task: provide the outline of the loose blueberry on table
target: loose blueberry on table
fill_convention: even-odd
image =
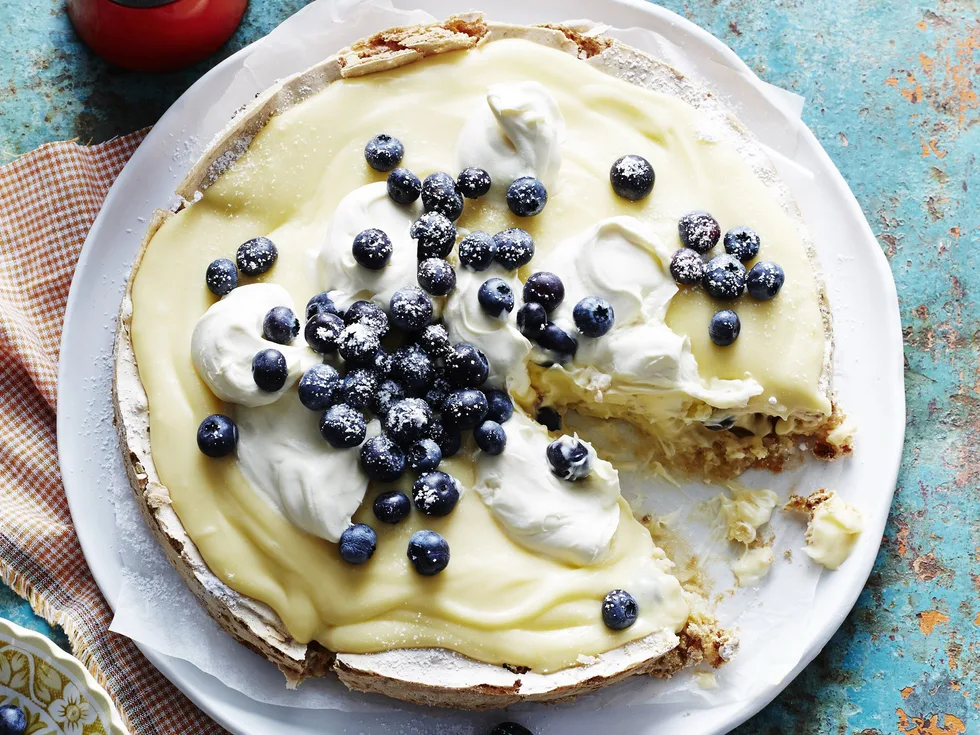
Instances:
[[[252,361],[252,374],[255,384],[262,390],[268,392],[277,392],[283,388],[288,378],[288,368],[285,356],[279,351],[271,348],[262,350],[255,354]]]
[[[604,597],[602,604],[602,615],[605,625],[612,630],[623,630],[633,625],[637,621],[639,609],[636,599],[630,594],[623,590],[613,590]]]
[[[289,345],[299,335],[300,324],[298,319],[292,310],[284,306],[278,306],[272,308],[263,319],[263,338],[278,344]]]
[[[424,576],[432,576],[441,572],[448,566],[450,559],[450,551],[448,543],[440,534],[430,530],[420,530],[411,537],[408,545],[407,556],[418,573]]]
[[[511,722],[498,723],[490,732],[489,735],[533,735],[533,733],[528,729],[517,723]]]
[[[258,237],[247,241],[239,246],[236,255],[236,262],[238,270],[247,275],[254,276],[266,273],[275,265],[278,257],[278,250],[274,243],[266,237]]]
[[[28,723],[25,711],[21,708],[17,706],[8,704],[0,707],[0,735],[25,735],[27,729]]]
[[[373,504],[373,511],[376,518],[383,523],[395,524],[405,519],[411,511],[411,503],[407,495],[399,491],[389,491],[379,494]]]
[[[610,181],[614,191],[621,197],[633,201],[637,201],[646,197],[651,193],[655,182],[655,173],[651,164],[642,156],[630,154],[621,157],[614,162],[610,170]]]
[[[200,451],[208,457],[217,458],[226,456],[233,452],[237,446],[239,435],[237,426],[231,418],[221,414],[214,414],[205,418],[199,426],[197,434],[197,443]]]
[[[379,172],[388,172],[397,167],[404,155],[404,146],[399,140],[387,134],[382,133],[375,136],[369,140],[365,147],[364,152],[365,159],[370,167]]]
[[[709,325],[709,336],[711,340],[715,345],[724,347],[733,344],[738,337],[740,332],[740,321],[738,316],[734,311],[725,309],[717,312],[713,315]]]
[[[678,230],[679,238],[684,247],[692,250],[700,254],[706,253],[718,244],[721,236],[720,226],[716,219],[706,211],[696,210],[683,215],[678,222]]]
[[[211,261],[206,272],[206,285],[211,292],[219,297],[230,293],[238,284],[238,270],[234,262],[226,258],[222,258]]]
[[[369,526],[365,524],[352,524],[342,534],[339,541],[339,552],[342,559],[350,564],[361,565],[370,560],[376,550],[377,542],[376,532]]]
[[[506,201],[511,212],[520,217],[529,217],[539,215],[544,209],[548,200],[548,194],[546,188],[538,179],[531,177],[521,177],[511,183],[506,194]]]

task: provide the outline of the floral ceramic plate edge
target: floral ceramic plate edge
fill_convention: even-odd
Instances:
[[[27,735],[128,735],[107,694],[80,662],[43,636],[0,618],[0,705],[13,704],[24,709],[28,720]]]

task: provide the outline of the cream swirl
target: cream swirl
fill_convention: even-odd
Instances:
[[[257,283],[238,287],[212,305],[198,321],[193,331],[191,341],[191,358],[197,372],[216,396],[224,401],[246,406],[259,406],[273,403],[298,380],[306,370],[322,360],[300,338],[291,345],[283,345],[264,339],[262,335],[264,316],[275,306],[285,306],[293,310],[294,305],[290,294],[279,284]],[[256,353],[267,348],[276,349],[284,355],[290,373],[283,388],[275,392],[262,391],[256,384],[252,375],[252,360]]]
[[[497,188],[505,189],[514,180],[523,176],[535,176],[550,190],[556,183],[562,159],[561,146],[565,133],[565,122],[557,102],[544,86],[537,82],[526,82],[492,84],[488,89],[486,107],[481,106],[464,124],[457,142],[457,160],[459,170],[473,165],[486,170]]]

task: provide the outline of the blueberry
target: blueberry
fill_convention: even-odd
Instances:
[[[342,318],[344,313],[336,306],[328,292],[322,292],[311,297],[306,306],[306,317],[309,321],[315,314],[322,312],[336,315]]]
[[[512,400],[506,391],[496,389],[492,389],[485,392],[488,404],[487,419],[502,424],[509,420],[513,416],[514,410],[514,405]]]
[[[413,203],[419,198],[421,191],[421,181],[414,173],[405,168],[396,168],[390,172],[387,178],[387,195],[397,204],[406,205]]]
[[[734,427],[735,421],[735,417],[730,415],[719,417],[714,415],[703,423],[704,427],[712,431],[720,431],[729,430]]]
[[[394,353],[392,365],[392,377],[403,385],[407,392],[418,395],[423,394],[432,384],[435,375],[435,371],[431,359],[419,345],[410,345],[399,349]]]
[[[316,411],[323,411],[335,402],[341,385],[341,378],[337,370],[330,365],[318,364],[310,368],[299,381],[298,388],[299,401],[308,409]]]
[[[567,435],[563,436],[549,444],[546,451],[546,457],[552,474],[565,481],[578,481],[588,477],[592,468],[592,459],[588,446],[578,438]]]
[[[524,284],[523,295],[525,303],[536,303],[541,304],[549,314],[562,303],[565,293],[564,285],[558,276],[546,271],[539,271],[531,275]]]
[[[733,300],[742,294],[745,288],[746,270],[743,264],[733,256],[728,254],[722,254],[713,258],[708,262],[702,280],[702,284],[707,293],[714,298],[722,300]]]
[[[488,172],[480,168],[472,167],[468,167],[461,172],[457,178],[457,185],[460,191],[466,198],[475,199],[486,195],[490,190],[492,183],[491,178]]]
[[[369,327],[378,335],[379,339],[384,337],[389,332],[389,323],[388,316],[381,307],[371,301],[359,300],[351,304],[344,316],[344,321],[347,326],[357,323],[363,324]]]
[[[304,330],[305,340],[311,349],[320,354],[330,354],[337,350],[339,337],[344,329],[344,324],[339,316],[325,311],[315,312],[308,320]]]
[[[724,239],[724,246],[725,252],[737,258],[744,263],[752,260],[758,255],[761,242],[759,235],[752,229],[747,227],[735,227],[726,232]]]
[[[437,376],[433,381],[431,386],[426,392],[424,396],[425,400],[433,411],[441,412],[446,399],[453,390],[452,384],[443,376]]]
[[[386,134],[378,134],[369,140],[364,149],[365,158],[369,166],[373,169],[380,172],[388,172],[395,168],[401,161],[404,154],[404,146],[398,139]]]
[[[284,345],[291,344],[298,335],[300,328],[299,320],[291,309],[283,306],[278,306],[271,309],[263,319],[263,337],[267,340]]]
[[[432,576],[444,570],[448,565],[450,558],[450,551],[448,543],[440,534],[430,530],[421,530],[412,535],[408,545],[407,556],[417,572],[424,576]]]
[[[542,212],[548,200],[548,194],[546,188],[538,179],[531,177],[521,177],[512,182],[508,189],[506,199],[508,206],[512,213],[520,217],[536,216]]]
[[[647,197],[652,191],[655,181],[655,172],[650,163],[643,157],[631,154],[622,156],[614,162],[610,170],[610,181],[614,190],[619,196],[632,201],[636,201]]]
[[[601,337],[609,332],[615,322],[615,314],[612,305],[603,298],[596,296],[587,296],[579,301],[573,309],[573,319],[580,333],[587,337],[594,338]]]
[[[415,332],[423,330],[431,321],[433,310],[433,304],[430,297],[420,288],[416,286],[405,286],[394,293],[390,300],[389,309],[390,320],[397,327],[406,331]]]
[[[398,491],[388,491],[377,496],[373,504],[373,511],[376,518],[383,523],[395,524],[403,520],[409,515],[411,508],[411,502],[405,493]]]
[[[397,382],[390,379],[386,379],[381,383],[372,399],[371,407],[375,415],[381,418],[387,415],[392,406],[405,398],[405,392],[403,387]]]
[[[578,347],[577,339],[553,322],[549,322],[545,326],[541,333],[537,337],[537,341],[540,346],[555,353],[561,361],[574,357]]]
[[[442,451],[438,444],[431,438],[423,438],[412,445],[408,450],[406,454],[406,458],[409,468],[415,472],[420,474],[433,471],[438,467],[442,459]]]
[[[462,435],[459,429],[455,427],[446,426],[444,422],[440,421],[434,421],[430,427],[429,438],[437,443],[442,453],[442,458],[449,458],[458,453],[461,448],[462,442]]]
[[[513,310],[515,302],[513,290],[507,282],[500,278],[489,278],[478,289],[478,301],[485,313],[492,317],[505,319],[507,314]]]
[[[713,343],[718,346],[729,346],[736,340],[740,332],[740,321],[738,316],[733,310],[722,310],[715,313],[712,317],[709,326],[709,335]]]
[[[228,259],[224,258],[214,260],[209,265],[206,272],[206,284],[209,290],[214,294],[220,297],[230,293],[238,284],[238,271],[235,263]]]
[[[556,409],[550,406],[543,406],[538,408],[535,415],[535,421],[545,426],[550,431],[560,431],[562,427],[562,418]]]
[[[393,248],[390,238],[381,230],[372,228],[364,230],[356,235],[352,244],[352,253],[356,262],[363,267],[373,271],[383,270],[390,260]]]
[[[548,322],[548,314],[544,307],[540,304],[531,302],[524,305],[518,310],[517,317],[517,322],[518,328],[522,335],[532,340],[537,338],[543,331]]]
[[[427,435],[429,425],[432,420],[432,412],[429,406],[424,400],[417,398],[407,398],[395,403],[384,417],[383,426],[387,436],[400,445],[406,447],[423,438]]]
[[[436,172],[426,177],[422,182],[421,197],[425,212],[438,212],[452,221],[457,220],[463,211],[463,198],[454,180],[449,174],[442,172]]]
[[[498,422],[490,420],[486,420],[474,430],[474,438],[479,448],[486,453],[490,455],[500,455],[504,450],[506,445],[507,439],[506,433],[504,429]]]
[[[390,438],[380,435],[367,440],[360,449],[360,466],[370,479],[381,482],[393,482],[401,477],[405,468],[405,454]]]
[[[339,397],[341,401],[357,409],[364,409],[371,405],[374,395],[380,384],[379,376],[372,368],[360,367],[349,371],[341,383]]]
[[[354,323],[344,328],[337,339],[338,350],[345,361],[351,365],[368,365],[372,363],[375,355],[380,347],[380,340],[377,333],[364,323]]]
[[[256,237],[240,245],[236,254],[236,263],[239,270],[243,273],[250,276],[260,275],[270,270],[274,265],[278,257],[278,251],[274,243],[266,237]]]
[[[455,428],[461,430],[472,429],[484,422],[488,409],[487,400],[483,393],[477,390],[469,389],[463,389],[449,395],[445,402],[442,414],[443,423],[449,428]],[[445,451],[443,456],[449,456]]]
[[[454,346],[445,361],[445,376],[454,386],[462,388],[476,388],[480,386],[487,380],[489,373],[489,363],[485,355],[476,347],[468,343],[461,343]]]
[[[705,264],[701,256],[692,249],[680,248],[672,256],[669,268],[674,281],[683,285],[693,285],[700,282],[704,274]]]
[[[511,722],[504,722],[498,724],[490,731],[489,735],[534,735],[531,731],[517,723]]]
[[[720,225],[711,214],[702,210],[696,210],[683,215],[678,222],[678,230],[679,238],[684,247],[689,248],[700,254],[706,253],[718,244],[721,234]]]
[[[360,411],[346,404],[341,403],[330,407],[325,411],[320,420],[319,429],[322,436],[332,446],[339,449],[344,449],[359,446],[366,436],[366,422]]]
[[[474,271],[483,271],[489,268],[494,258],[497,248],[496,240],[488,233],[478,230],[468,234],[459,242],[459,259],[462,266]]]
[[[8,704],[0,707],[0,735],[25,735],[28,724],[26,714],[23,709],[17,706]]]
[[[197,434],[197,443],[201,452],[209,457],[216,458],[226,456],[235,450],[239,436],[237,426],[231,418],[221,414],[213,414],[204,419],[199,426]]]
[[[366,563],[374,554],[377,544],[377,534],[371,527],[364,524],[352,524],[342,534],[339,541],[339,552],[342,559],[348,563],[358,565]]]
[[[390,376],[392,370],[393,360],[393,356],[383,349],[379,349],[375,354],[372,363],[380,378],[386,378]]]
[[[280,351],[273,349],[264,349],[255,354],[252,361],[252,372],[253,380],[260,389],[267,392],[275,392],[281,390],[284,386],[288,377],[288,366],[285,358]]]
[[[493,237],[496,248],[494,258],[500,265],[509,270],[516,270],[530,262],[534,255],[535,249],[532,237],[525,230],[518,228],[512,228],[499,232]]]
[[[638,615],[638,607],[636,599],[631,595],[623,590],[613,590],[605,595],[602,605],[602,615],[605,625],[612,630],[622,630],[630,627],[636,622]]]
[[[410,236],[417,241],[417,256],[420,261],[431,257],[446,258],[452,250],[456,237],[456,228],[452,221],[438,212],[427,212],[412,224],[410,230]]]
[[[442,324],[433,324],[425,328],[419,336],[418,341],[419,346],[432,358],[444,358],[449,352],[451,345],[447,330]]]
[[[784,283],[785,277],[783,269],[777,264],[770,261],[758,261],[749,271],[746,277],[746,286],[750,295],[757,300],[768,300],[773,298],[778,294]]]
[[[448,261],[438,258],[427,258],[419,263],[417,274],[418,283],[426,292],[434,296],[444,296],[450,293],[456,286],[456,272]]]
[[[422,475],[413,483],[413,498],[416,508],[425,515],[436,516],[446,516],[454,509],[459,500],[460,494],[460,484],[456,479],[444,472],[436,470]]]

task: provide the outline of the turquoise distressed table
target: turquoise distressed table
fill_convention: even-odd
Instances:
[[[666,0],[663,5],[693,20],[729,44],[762,78],[805,96],[804,118],[850,183],[890,262],[898,285],[904,327],[909,418],[906,449],[891,519],[873,574],[857,606],[824,652],[769,708],[737,731],[741,735],[771,734],[946,735],[980,731],[980,325],[980,274],[974,254],[980,234],[980,180],[976,175],[980,145],[980,24],[977,0],[755,0]],[[242,27],[217,57],[181,73],[150,77],[110,68],[92,55],[74,36],[59,0],[0,0],[0,163],[50,140],[75,138],[92,143],[153,123],[187,86],[223,57],[261,36],[304,4],[304,0],[252,1]],[[24,602],[0,587],[0,614],[41,630],[64,643],[64,637],[34,617]]]

